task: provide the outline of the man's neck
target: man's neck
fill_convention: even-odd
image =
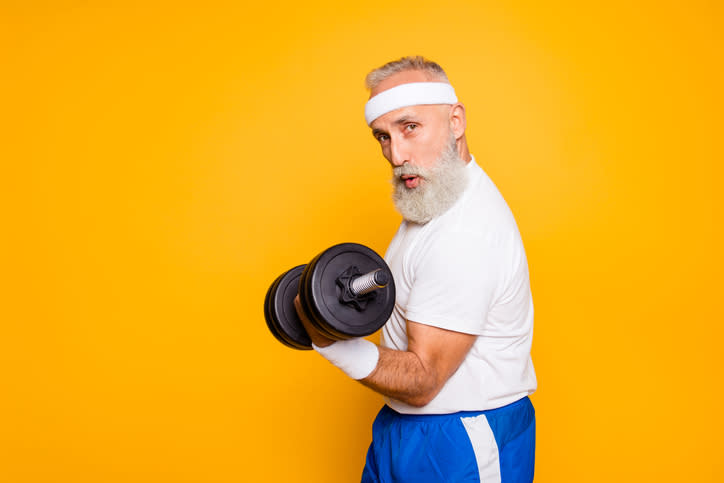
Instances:
[[[467,143],[466,136],[464,135],[459,139],[457,140],[456,144],[459,157],[467,164],[473,159],[469,151]]]

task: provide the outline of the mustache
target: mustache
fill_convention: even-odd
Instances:
[[[404,165],[393,167],[393,173],[394,177],[398,178],[404,175],[411,175],[423,177],[425,178],[429,171],[423,168],[410,165],[406,163]]]

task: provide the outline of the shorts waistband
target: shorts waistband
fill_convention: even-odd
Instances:
[[[516,401],[501,407],[488,410],[474,411],[461,411],[453,413],[437,414],[407,414],[398,412],[386,405],[384,409],[394,413],[395,416],[405,420],[430,422],[441,421],[449,419],[474,417],[482,415],[491,415],[513,411],[522,406],[532,405],[528,396],[526,396]]]

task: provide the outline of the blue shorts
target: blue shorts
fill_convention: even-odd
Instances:
[[[526,397],[511,404],[494,410],[437,415],[407,415],[398,413],[387,406],[383,407],[373,423],[373,440],[369,448],[361,483],[422,482],[465,482],[528,483],[533,481],[535,449],[535,413],[530,398]]]

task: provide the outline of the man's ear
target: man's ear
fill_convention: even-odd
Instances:
[[[464,135],[466,127],[466,118],[464,105],[460,103],[456,103],[451,106],[449,119],[451,129],[456,139],[460,139]]]

